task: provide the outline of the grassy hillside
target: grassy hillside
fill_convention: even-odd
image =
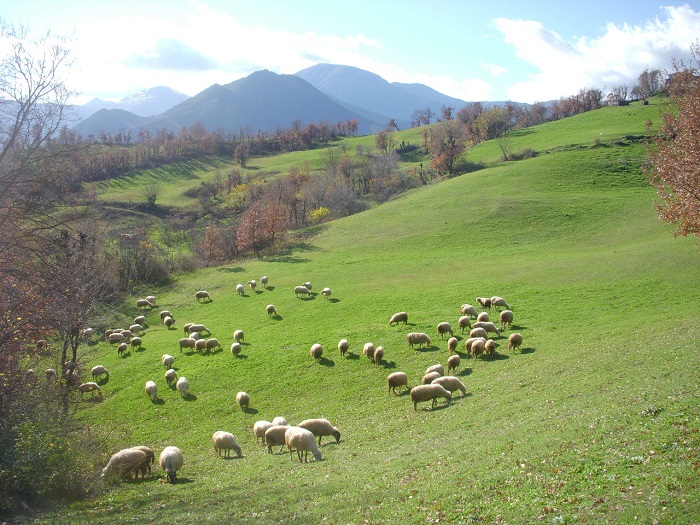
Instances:
[[[698,386],[700,324],[695,313],[700,305],[700,255],[693,239],[674,238],[655,215],[652,192],[639,171],[644,146],[637,142],[596,142],[603,122],[616,137],[640,134],[655,107],[612,108],[523,131],[513,144],[537,150],[535,158],[498,164],[498,147],[487,143],[470,154],[493,167],[419,189],[369,211],[324,225],[288,252],[260,261],[247,261],[179,276],[171,286],[155,291],[159,306],[149,313],[143,348],[122,358],[105,342],[87,347],[86,368],[99,363],[111,370],[102,401],[82,403],[82,416],[99,431],[108,432],[114,451],[130,445],[180,446],[186,459],[175,486],[158,478],[116,485],[107,495],[45,517],[54,523],[243,523],[563,523],[692,523],[700,512]],[[451,404],[412,406],[409,394],[388,395],[385,376],[394,371],[406,371],[411,386],[418,384],[427,366],[447,360],[446,341],[436,336],[435,326],[446,319],[456,328],[460,304],[497,294],[509,300],[515,316],[513,329],[501,333],[495,358],[465,359],[463,334],[458,334],[462,364],[458,374],[467,388],[466,396],[456,392]],[[281,415],[294,424],[311,417],[327,417],[341,430],[341,442],[323,438],[323,461],[303,465],[287,454],[268,454],[251,433],[254,421]],[[209,354],[179,353],[177,341],[188,321],[204,322],[225,348]],[[235,433],[246,457],[228,460],[215,457],[210,435],[218,429]],[[178,373],[190,379],[191,395],[186,401],[165,384],[160,356],[173,353]],[[333,289],[332,300],[295,298],[293,286],[311,280],[315,294],[327,285]],[[385,347],[385,360],[378,368],[360,354],[368,340]],[[404,340],[408,331],[426,331],[433,339],[429,349],[410,349]],[[234,285],[269,275],[271,286],[237,296]],[[243,355],[235,359],[228,350],[238,327],[246,332]],[[516,330],[524,336],[522,352],[507,351],[507,335]],[[167,330],[158,320],[161,307],[175,313],[177,330]],[[400,309],[409,312],[409,325],[388,326],[389,316]],[[153,404],[143,390],[149,378],[157,382],[161,401]],[[127,325],[136,314],[135,296],[114,324]],[[246,413],[234,405],[239,390],[249,392],[252,402]],[[341,359],[335,346],[343,336],[351,342],[350,356]],[[308,352],[316,341],[324,346],[323,360],[315,363]],[[193,297],[197,289],[208,289],[213,301],[198,303]],[[275,304],[279,317],[267,318],[265,305]]]

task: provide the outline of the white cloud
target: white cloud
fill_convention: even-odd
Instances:
[[[664,19],[655,19],[641,26],[607,24],[604,35],[594,39],[580,38],[573,42],[568,42],[555,32],[545,28],[539,22],[524,20],[496,19],[496,27],[503,35],[506,42],[515,48],[515,56],[534,67],[528,79],[511,86],[508,93],[511,99],[525,102],[544,101],[574,94],[581,88],[594,87],[602,89],[621,84],[631,85],[646,67],[665,69],[672,67],[672,60],[687,58],[692,44],[700,33],[700,14],[687,5],[677,7],[663,7]]]
[[[502,75],[508,72],[508,69],[502,66],[494,64],[485,63],[481,62],[480,66],[491,74],[492,76],[497,77]]]

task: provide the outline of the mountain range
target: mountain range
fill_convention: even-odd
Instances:
[[[73,130],[84,136],[127,131],[134,133],[145,130],[155,133],[163,129],[176,132],[180,127],[200,124],[210,130],[218,130],[229,133],[267,131],[289,128],[296,121],[303,125],[325,121],[332,124],[358,119],[358,132],[362,134],[373,133],[385,128],[391,118],[403,129],[410,126],[413,112],[429,107],[435,115],[440,115],[442,106],[452,106],[456,111],[468,103],[443,94],[423,84],[390,83],[378,75],[355,67],[329,64],[318,64],[292,75],[278,74],[265,70],[257,71],[248,76],[225,85],[215,84],[191,98],[168,87],[155,87],[127,97],[116,103],[95,99],[82,106],[73,107],[80,121]],[[485,107],[499,103],[488,102]]]

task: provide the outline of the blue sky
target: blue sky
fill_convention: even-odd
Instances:
[[[582,1],[546,0],[354,0],[345,2],[300,0],[122,0],[118,2],[109,0],[6,0],[0,13],[2,20],[39,32],[47,29],[69,38],[74,63],[67,84],[80,95],[74,101],[81,104],[95,97],[113,101],[146,88],[164,85],[192,96],[215,83],[226,84],[263,68],[288,75],[318,63],[344,64],[366,69],[392,82],[419,82],[462,100],[512,100],[522,102],[546,101],[573,94],[581,88],[593,87],[605,90],[621,84],[631,85],[644,67],[671,69],[673,58],[689,61],[690,47],[700,36],[700,1],[660,3],[646,0]]]

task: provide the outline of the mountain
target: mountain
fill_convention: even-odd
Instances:
[[[96,98],[81,106],[76,106],[73,108],[78,118],[85,119],[102,109],[114,109],[127,111],[141,117],[147,117],[160,114],[189,98],[189,96],[165,86],[157,86],[128,96],[117,102],[106,101]]]
[[[445,95],[423,84],[390,83],[378,75],[352,66],[328,64],[319,64],[294,73],[347,107],[364,114],[371,114],[375,120],[381,118],[380,123],[384,125],[392,118],[403,128],[410,127],[412,113],[417,110],[430,107],[434,114],[439,116],[444,105],[453,106],[457,111],[468,102]]]

